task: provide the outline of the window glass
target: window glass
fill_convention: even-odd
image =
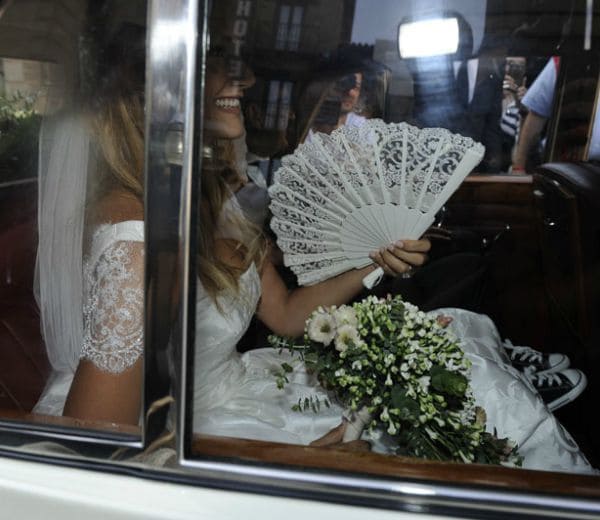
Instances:
[[[581,27],[575,21],[565,34],[568,12],[550,20],[544,9],[487,2],[402,2],[334,1],[286,2],[233,0],[211,4],[202,118],[203,134],[200,186],[194,361],[188,368],[192,452],[199,457],[230,457],[398,475],[418,459],[515,465],[537,470],[594,475],[600,454],[590,414],[582,413],[597,393],[590,346],[598,327],[580,327],[599,291],[597,285],[573,304],[573,316],[559,316],[563,304],[547,294],[553,252],[539,241],[549,217],[534,201],[543,174],[527,175],[549,158],[561,102],[560,79],[573,54],[554,55],[558,45],[582,53]],[[569,221],[569,244],[584,256],[567,260],[575,286],[583,281],[590,261],[579,243],[582,221]],[[493,468],[487,478],[521,486],[520,472]],[[572,210],[580,202],[567,175],[561,182]],[[445,354],[431,334],[450,342]]]
[[[36,152],[37,134],[39,130],[40,116],[55,111],[62,103],[60,96],[62,80],[62,70],[56,63],[8,58],[1,58],[0,75],[2,99],[3,141],[2,157],[8,163],[2,167],[2,183],[19,180],[36,172],[35,168]]]
[[[0,10],[0,250],[0,419],[33,422],[42,429],[47,425],[138,435],[142,396],[142,367],[144,340],[144,241],[143,210],[145,23],[145,2],[56,2],[10,2]]]

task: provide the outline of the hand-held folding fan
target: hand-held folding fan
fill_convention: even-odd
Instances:
[[[293,154],[284,157],[270,189],[272,218],[271,226],[277,237],[277,243],[284,254],[284,263],[294,271],[300,285],[310,285],[330,278],[353,268],[361,268],[373,263],[368,254],[401,239],[417,239],[430,227],[436,214],[462,182],[483,157],[484,147],[473,140],[440,128],[420,129],[404,123],[387,123],[374,118],[359,127],[343,126],[329,135],[316,132],[309,141],[300,145]],[[380,267],[362,281],[370,288],[384,274]]]

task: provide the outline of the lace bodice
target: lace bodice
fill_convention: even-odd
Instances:
[[[143,335],[144,301],[143,291],[144,275],[144,252],[143,221],[127,221],[112,225],[103,225],[94,234],[89,254],[84,261],[84,334],[80,358],[89,360],[102,370],[113,373],[119,373],[132,366],[143,352]]]
[[[127,221],[112,225],[103,225],[94,233],[89,254],[84,263],[84,335],[82,345],[81,358],[89,360],[100,369],[113,373],[119,373],[132,366],[143,353],[144,302],[143,298],[144,276],[144,244],[143,221]],[[227,336],[218,335],[220,345],[224,340],[227,348],[218,348],[219,355],[225,350],[234,351],[237,342],[247,327],[256,307],[260,286],[256,270],[253,266],[240,280],[241,291],[239,295],[223,295],[218,299],[222,314],[199,286],[199,313],[208,312],[207,320],[200,316],[199,338],[204,336],[203,325],[220,326],[224,315],[229,319],[223,330],[227,330]],[[230,198],[224,206],[217,229],[218,236],[239,239],[234,222],[228,218],[241,212],[234,198]],[[220,359],[214,359],[208,366],[220,363]]]
[[[81,348],[76,350],[79,359],[88,359],[99,369],[112,373],[119,373],[133,365],[143,352],[143,327],[144,305],[143,293],[144,271],[144,223],[140,221],[126,221],[111,225],[102,225],[95,232],[92,238],[88,255],[84,258],[83,279],[83,338],[77,341]],[[36,414],[57,415],[62,414],[77,363],[67,370],[54,369],[40,399],[33,410]],[[72,312],[81,312],[76,307]]]

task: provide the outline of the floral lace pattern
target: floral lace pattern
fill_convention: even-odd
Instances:
[[[483,156],[484,147],[472,140],[441,128],[419,128],[403,123],[387,123],[373,118],[360,126],[344,126],[329,134],[315,133],[308,142],[301,144],[293,154],[284,157],[270,189],[272,214],[271,227],[278,237],[277,242],[284,255],[284,262],[295,272],[301,284],[312,284],[353,268],[362,267],[371,263],[368,254],[399,239],[418,239],[432,223],[436,213]]]
[[[89,360],[99,369],[112,373],[120,373],[133,365],[143,352],[144,297],[143,290],[143,270],[144,248],[143,242],[127,241],[120,241],[114,243],[102,253],[95,265],[90,265],[88,260],[83,268],[87,285],[85,293],[87,297],[84,306],[84,337],[81,358]]]

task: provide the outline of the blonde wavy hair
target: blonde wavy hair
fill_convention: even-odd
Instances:
[[[239,278],[253,263],[261,270],[266,255],[267,243],[262,231],[240,213],[233,211],[227,213],[227,225],[236,229],[235,252],[240,256],[241,262],[236,266],[224,261],[217,255],[216,246],[218,224],[223,217],[223,209],[228,199],[233,196],[224,179],[232,175],[232,171],[236,169],[232,142],[227,140],[214,140],[211,146],[212,156],[204,159],[201,175],[200,202],[198,217],[198,271],[202,286],[216,303],[218,295],[224,292],[240,293],[239,286]]]
[[[262,231],[240,214],[229,212],[227,225],[235,227],[237,240],[233,248],[241,260],[240,265],[232,265],[216,255],[217,227],[228,199],[233,196],[224,179],[236,168],[231,141],[214,139],[210,146],[211,158],[203,158],[200,182],[200,200],[197,225],[198,239],[198,275],[204,288],[216,304],[218,295],[224,292],[239,293],[239,278],[254,262],[260,271],[266,254],[267,245]],[[144,184],[143,171],[144,152],[143,105],[139,95],[118,95],[95,109],[92,125],[99,151],[100,177],[99,193],[105,193],[111,189],[120,188],[127,190],[143,203]]]
[[[99,154],[98,160],[100,172],[99,187],[99,194],[114,188],[122,188],[130,192],[143,203],[144,183],[143,175],[144,157],[144,112],[142,103],[138,96],[118,96],[96,108],[92,122],[92,128]]]

